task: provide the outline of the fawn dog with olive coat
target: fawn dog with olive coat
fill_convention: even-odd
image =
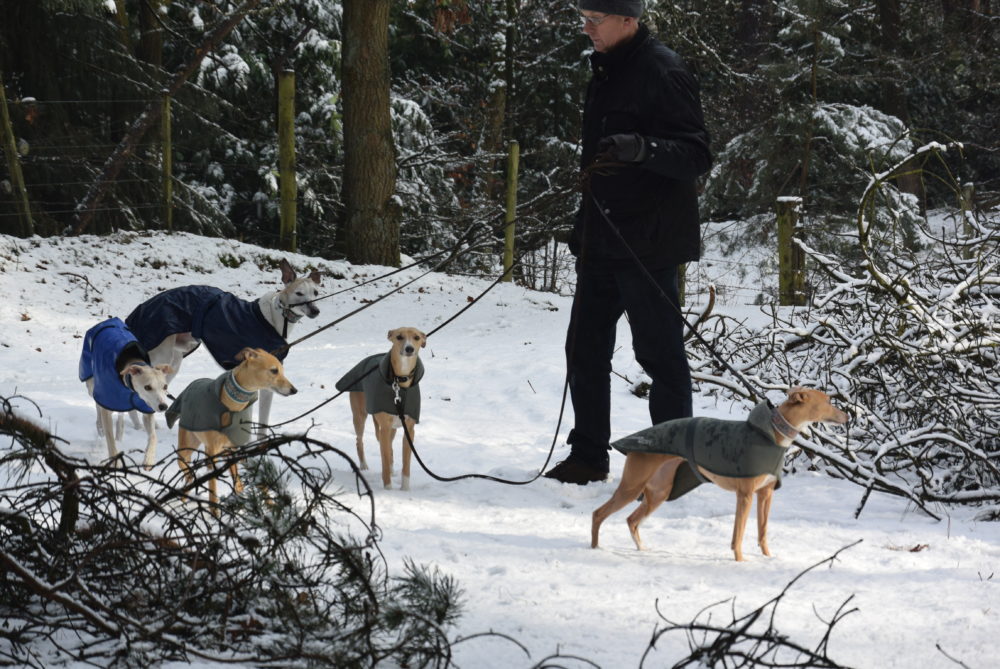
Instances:
[[[285,396],[297,393],[295,386],[285,377],[282,365],[278,359],[262,349],[245,348],[236,355],[240,364],[215,379],[199,379],[189,384],[166,412],[168,426],[179,420],[178,447],[179,467],[189,483],[194,479],[190,459],[200,445],[204,445],[210,471],[214,469],[216,456],[226,456],[235,448],[246,444],[250,440],[252,421],[250,415],[250,407],[257,399],[259,391],[269,390]],[[218,516],[216,484],[216,477],[208,479],[209,495],[214,513]],[[235,493],[243,492],[235,459],[230,467]]]
[[[637,549],[644,549],[639,533],[639,524],[664,501],[677,498],[706,479],[736,494],[736,508],[731,547],[737,561],[742,561],[742,541],[754,494],[757,498],[758,543],[764,555],[771,556],[765,536],[773,491],[779,486],[784,453],[800,431],[815,422],[847,423],[848,415],[833,406],[825,393],[815,389],[793,388],[784,403],[772,410],[765,401],[755,407],[747,421],[725,421],[708,418],[685,418],[662,423],[615,442],[612,446],[626,453],[626,460],[619,486],[609,501],[594,511],[592,517],[592,547],[597,548],[601,524],[611,515],[642,495],[640,505],[626,520]],[[743,452],[753,453],[759,464],[750,466],[739,460]],[[695,445],[699,428],[705,428],[704,448],[699,451]],[[739,450],[732,448],[735,441],[748,442],[750,446]]]
[[[389,353],[367,356],[339,380],[335,386],[341,391],[349,392],[360,469],[367,469],[363,443],[363,435],[368,414],[372,417],[380,449],[382,468],[381,475],[384,487],[390,490],[393,470],[393,443],[397,428],[404,427],[401,490],[409,490],[413,430],[420,417],[420,392],[418,384],[423,375],[423,365],[419,358],[419,349],[426,346],[427,336],[417,328],[401,327],[388,332],[387,338],[393,343]],[[398,417],[403,414],[403,421]]]

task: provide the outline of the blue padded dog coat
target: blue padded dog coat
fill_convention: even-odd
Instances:
[[[102,407],[111,411],[123,412],[135,409],[147,414],[155,412],[139,396],[134,390],[126,385],[120,373],[119,360],[138,358],[149,364],[149,357],[134,335],[119,318],[112,317],[90,328],[85,335],[79,366],[79,379],[84,382],[93,377],[94,381],[93,399]]]

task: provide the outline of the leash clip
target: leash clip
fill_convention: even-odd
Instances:
[[[396,405],[401,405],[400,388],[398,381],[394,380],[391,387],[392,387],[394,394],[394,401]]]

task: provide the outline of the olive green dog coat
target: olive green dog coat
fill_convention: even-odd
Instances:
[[[655,425],[613,442],[611,446],[622,453],[639,452],[676,455],[685,458],[676,473],[673,486],[668,500],[674,500],[706,481],[698,471],[696,465],[718,475],[736,478],[748,478],[770,473],[777,478],[776,488],[780,487],[784,458],[787,449],[774,441],[771,423],[771,409],[767,402],[761,402],[751,412],[746,421],[735,421],[698,417],[671,420]]]
[[[365,392],[366,413],[371,414],[383,412],[398,416],[395,400],[397,389],[403,406],[403,413],[415,422],[419,422],[420,410],[420,391],[418,385],[424,373],[423,363],[418,359],[412,377],[412,384],[407,388],[394,388],[394,376],[391,366],[391,353],[372,355],[364,359],[337,381],[335,388],[343,392]]]
[[[237,412],[231,412],[222,402],[220,398],[227,378],[233,372],[227,371],[215,379],[204,378],[195,380],[185,388],[167,410],[165,416],[169,428],[179,419],[180,427],[192,432],[215,431],[225,434],[235,446],[242,446],[250,442],[252,423],[251,407],[258,397],[256,390],[245,408]]]

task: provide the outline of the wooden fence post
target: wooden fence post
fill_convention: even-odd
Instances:
[[[796,234],[799,215],[801,211],[802,201],[801,197],[779,197],[777,201],[777,213],[779,268],[779,306],[801,306],[805,304],[804,279],[804,253],[799,247],[793,244],[792,239]]]
[[[162,90],[161,144],[162,187],[163,207],[163,225],[165,230],[172,231],[173,227],[172,149],[171,108],[171,98],[168,90]]]
[[[285,69],[278,73],[278,105],[279,177],[280,209],[280,247],[284,250],[295,252],[297,247],[296,222],[297,185],[295,158],[294,115],[295,75],[293,70]]]
[[[503,268],[504,270],[503,281],[508,282],[512,281],[512,274],[511,270],[513,262],[514,238],[515,229],[514,222],[516,215],[518,168],[519,160],[519,145],[517,141],[510,141],[508,145],[508,159],[505,218],[506,225],[505,229],[504,242]]]
[[[34,234],[33,222],[31,216],[30,207],[22,172],[16,143],[8,109],[5,88],[2,77],[2,72],[0,72],[0,134],[3,140],[2,149],[6,155],[16,204],[21,220],[21,235],[28,238]]]

